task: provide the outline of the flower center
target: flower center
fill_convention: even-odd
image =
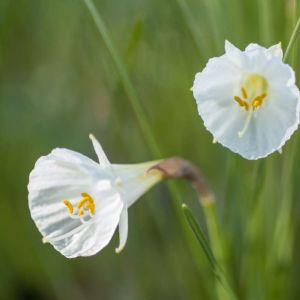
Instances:
[[[250,123],[252,116],[253,111],[260,107],[266,99],[267,96],[268,84],[267,80],[262,76],[258,74],[250,74],[243,83],[240,88],[240,95],[234,96],[234,100],[248,113],[244,126],[242,130],[238,132],[239,137],[242,137],[246,131]]]
[[[82,195],[82,199],[78,202],[75,209],[74,210],[74,207],[70,201],[66,199],[62,202],[66,205],[67,210],[68,209],[70,216],[74,218],[83,217],[86,212],[89,212],[90,216],[92,217],[95,212],[96,207],[95,202],[92,197],[88,194],[84,192],[80,195]],[[77,211],[75,213],[75,210],[77,207]]]
[[[43,238],[43,243],[51,242],[55,242],[68,238],[73,235],[79,232],[86,224],[88,222],[90,223],[95,212],[96,206],[94,199],[87,193],[83,192],[81,195],[82,199],[78,201],[78,202],[74,209],[74,207],[70,201],[66,199],[63,202],[68,210],[69,214],[72,219],[78,219],[83,223],[68,232],[61,235],[55,236],[56,237],[47,236]],[[84,217],[87,215],[84,213],[89,213],[88,219]]]
[[[55,242],[68,238],[73,235],[79,232],[86,224],[88,222],[90,223],[95,212],[96,206],[95,202],[91,196],[87,193],[83,192],[81,195],[82,199],[78,201],[78,202],[74,209],[74,207],[70,201],[66,199],[63,202],[68,210],[69,214],[72,219],[78,219],[83,223],[68,232],[61,235],[55,236],[56,237],[47,236],[43,238],[43,243],[54,242]],[[89,213],[89,217],[85,219],[85,213]]]
[[[241,94],[239,95],[234,96],[234,100],[243,108],[247,111],[250,109],[254,110],[261,106],[267,96],[267,92],[268,86],[267,80],[262,76],[257,74],[253,74],[249,75],[240,89]]]

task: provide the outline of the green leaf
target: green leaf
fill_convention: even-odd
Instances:
[[[193,215],[191,211],[187,205],[183,203],[182,205],[182,209],[186,219],[189,225],[206,256],[214,273],[216,273],[217,264],[212,251],[203,231]]]

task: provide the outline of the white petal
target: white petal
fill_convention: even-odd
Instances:
[[[243,52],[228,41],[225,41],[225,56],[230,60],[231,64],[235,65],[236,67],[240,69],[241,68],[245,65],[245,58],[246,58]],[[224,75],[226,75],[225,73]]]
[[[124,248],[127,240],[128,234],[128,212],[127,207],[128,206],[124,205],[120,218],[119,225],[119,239],[120,239],[118,248],[116,248],[116,253],[120,253]]]
[[[266,51],[268,49],[264,47],[255,43],[250,43],[245,49],[245,53],[246,51],[249,55],[250,52],[262,51]]]
[[[277,57],[273,57],[273,58],[268,60],[268,63],[266,68],[265,68],[261,71],[262,75],[266,78],[270,86],[281,87],[290,86],[294,86],[295,84],[295,74],[293,70],[289,65],[285,64]]]
[[[236,84],[236,82],[240,80],[242,76],[239,69],[234,66],[229,58],[225,55],[215,58],[209,60],[205,68],[201,73],[197,73],[194,82],[192,90],[199,106],[204,101],[210,101],[212,98],[219,102],[218,105],[228,105],[233,104],[225,98],[230,94],[231,97],[232,91]],[[219,98],[219,95],[223,94],[224,91],[226,93],[225,97]]]
[[[162,175],[159,171],[155,170],[149,172],[147,171],[159,161],[150,162],[130,165],[122,165],[114,164],[113,167],[116,172],[120,178],[120,190],[122,193],[122,197],[128,207],[129,207],[152,187],[162,179]]]
[[[257,123],[262,132],[258,133],[262,140],[261,144],[264,144],[266,149],[261,152],[268,152],[270,153],[281,148],[294,132],[297,128],[299,123],[299,93],[296,87],[293,89],[289,87],[274,87],[269,93],[270,100],[264,103],[266,106],[261,108],[257,115]]]
[[[95,135],[90,134],[89,137],[93,143],[94,149],[98,157],[100,164],[102,164],[104,166],[110,166],[110,163],[101,145],[98,140],[93,136]]]
[[[225,43],[225,50],[226,54],[234,55],[238,55],[242,53],[242,51],[238,48],[233,45],[233,44],[226,40]]]
[[[283,55],[282,46],[281,48],[281,43],[276,44],[268,48],[266,48],[257,44],[253,43],[251,43],[246,47],[245,52],[247,52],[247,53],[259,51],[264,52],[270,57],[277,57],[280,59],[282,59]]]
[[[226,40],[225,45],[226,54],[233,64],[239,67],[242,71],[253,72],[262,71],[264,67],[268,66],[268,60],[275,57],[282,60],[283,52],[282,54],[281,44],[275,45],[269,48],[266,48],[254,43],[249,44],[246,48],[244,52],[237,48]]]
[[[39,159],[30,175],[28,188],[29,192],[29,206],[32,218],[46,241],[50,242],[57,250],[67,257],[85,256],[95,254],[108,244],[118,224],[123,205],[120,195],[111,185],[113,178],[109,172],[100,168],[99,164],[80,154],[66,149],[56,149],[48,155]],[[82,223],[79,219],[75,219],[71,218],[68,210],[62,201],[67,198],[72,204],[74,208],[80,199],[83,192],[90,194],[96,203],[96,211],[93,217],[85,217],[86,223]]]
[[[267,51],[272,54],[272,55],[277,57],[281,59],[283,58],[283,53],[281,43],[277,43],[279,44],[276,44],[268,48]]]

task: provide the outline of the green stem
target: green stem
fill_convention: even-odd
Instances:
[[[299,17],[297,22],[295,26],[290,39],[288,43],[288,45],[283,58],[283,61],[286,62],[294,45],[298,35],[300,28],[300,17]]]

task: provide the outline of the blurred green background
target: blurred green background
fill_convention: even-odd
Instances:
[[[88,135],[91,131],[101,142],[111,161],[117,163],[134,163],[160,158],[153,155],[127,96],[114,63],[83,1],[79,0],[0,0],[0,7],[0,280],[0,299],[115,299],[119,300],[162,299],[215,299],[214,278],[206,259],[183,219],[180,206],[164,183],[153,189],[129,210],[129,238],[124,252],[120,255],[113,253],[118,241],[116,235],[109,246],[95,256],[68,260],[53,249],[51,245],[44,245],[29,213],[27,195],[28,176],[36,160],[58,146],[76,150],[96,160]],[[283,156],[275,153],[261,163],[246,161],[217,144],[212,144],[212,137],[205,129],[197,113],[195,102],[190,91],[195,73],[201,70],[209,58],[222,54],[225,38],[243,49],[251,41],[267,46],[281,41],[285,49],[297,17],[297,0],[180,0],[176,1],[142,0],[94,0],[104,20],[138,95],[153,135],[164,157],[179,155],[194,161],[202,170],[217,196],[217,207],[224,240],[229,280],[239,299],[300,299],[300,287],[298,282],[300,274],[299,243],[300,214],[299,195],[299,154],[296,134],[284,149]],[[177,182],[181,200],[188,203],[205,231],[203,213],[192,188],[184,182]],[[290,60],[299,75],[297,60],[298,53],[296,48]]]

